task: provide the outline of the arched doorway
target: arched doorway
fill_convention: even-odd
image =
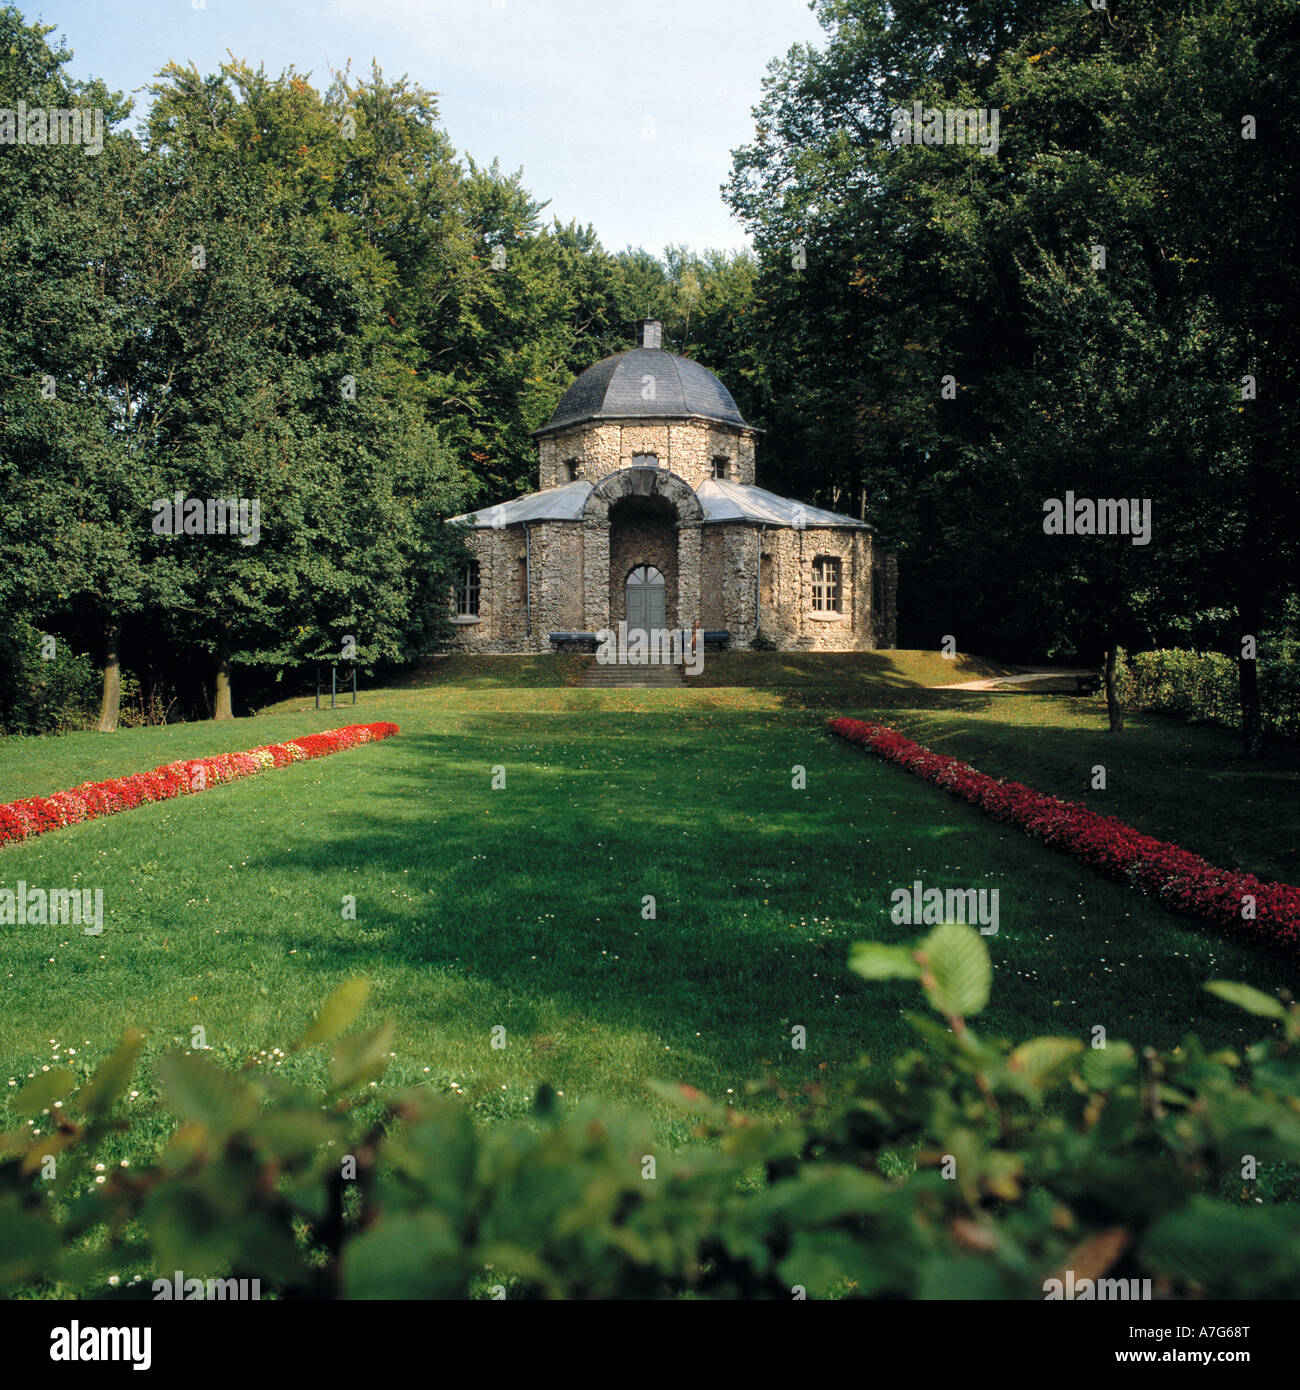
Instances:
[[[629,635],[638,630],[652,632],[666,627],[666,582],[660,570],[650,565],[638,565],[628,574],[625,585],[627,628]]]
[[[585,587],[584,611],[587,629],[594,632],[628,622],[628,580],[634,569],[657,569],[664,585],[664,629],[688,626],[698,613],[703,509],[692,488],[666,468],[629,467],[603,476],[593,486],[583,509],[583,571],[598,581]],[[647,615],[642,611],[634,616],[644,625]]]

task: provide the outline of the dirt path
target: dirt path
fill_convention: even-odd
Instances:
[[[990,691],[996,693],[996,687],[1007,684],[1024,684],[1054,678],[1067,678],[1098,675],[1096,671],[1089,669],[1059,668],[1038,668],[1032,671],[1017,675],[1001,677],[980,679],[961,683],[938,686],[932,688],[944,690]]]

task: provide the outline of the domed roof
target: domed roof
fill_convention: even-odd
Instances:
[[[589,421],[641,417],[693,417],[752,429],[741,415],[729,391],[714,374],[696,362],[658,348],[638,347],[603,359],[579,375],[561,399],[551,419],[536,435]],[[651,392],[647,378],[654,383]]]

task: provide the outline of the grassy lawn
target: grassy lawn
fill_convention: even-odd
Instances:
[[[1235,734],[1207,726],[1192,726],[1159,716],[1127,716],[1125,731],[1113,736],[1106,727],[1104,699],[1019,693],[989,697],[959,695],[943,710],[898,709],[880,712],[880,717],[935,750],[961,757],[989,775],[1014,779],[1128,822],[1147,833],[1185,846],[1216,864],[1244,868],[1259,875],[1294,883],[1300,881],[1300,751],[1285,748],[1254,764],[1240,758]],[[1092,789],[1094,767],[1105,767],[1105,789]]]
[[[123,1145],[156,1141],[165,1124],[154,1108],[149,1056],[204,1029],[214,1053],[239,1063],[310,1072],[318,1060],[279,1057],[332,987],[355,974],[375,984],[368,1017],[397,1023],[391,1080],[461,1088],[481,1116],[523,1113],[541,1078],[563,1091],[647,1104],[642,1078],[660,1074],[740,1099],[747,1079],[774,1073],[791,1085],[827,1078],[862,1051],[880,1057],[912,1043],[902,1012],[916,1005],[912,986],[864,984],[845,973],[846,948],[857,939],[907,940],[922,930],[890,923],[890,891],[904,885],[998,887],[1001,909],[988,1033],[1086,1035],[1098,1023],[1113,1037],[1168,1046],[1190,1029],[1218,1045],[1256,1036],[1261,1026],[1200,989],[1212,977],[1296,988],[1296,968],[1204,931],[1024,838],[911,776],[825,734],[826,709],[883,718],[987,771],[1097,804],[1221,861],[1295,878],[1295,768],[1240,769],[1230,735],[1146,719],[1111,740],[1091,702],[1064,697],[935,693],[928,662],[885,652],[895,664],[873,685],[867,663],[853,663],[838,687],[816,681],[822,659],[777,658],[792,678],[767,689],[734,683],[659,692],[573,689],[570,669],[543,666],[540,686],[521,662],[437,663],[417,681],[329,713],[295,699],[253,720],[12,742],[0,748],[2,799],[362,720],[395,720],[400,737],[0,849],[0,884],[103,887],[106,930],[96,939],[66,928],[6,927],[0,982],[0,1086],[74,1050],[73,1066],[99,1059],[130,1023],[150,1035],[138,1088],[142,1125]],[[1109,791],[1086,791],[1092,763],[1107,764]],[[659,1110],[665,1140],[684,1137],[684,1121]],[[790,1048],[794,1024],[807,1028],[807,1050]],[[971,680],[973,673],[943,662],[941,677]],[[792,789],[794,766],[807,768],[807,790]],[[344,896],[356,896],[356,921],[342,919]],[[506,1048],[490,1046],[494,1026],[506,1027]]]
[[[890,650],[867,653],[800,653],[729,651],[709,656],[694,684],[703,688],[732,687],[793,689],[805,692],[832,690],[838,694],[856,690],[874,699],[882,695],[1015,674],[1026,668],[1004,665],[961,653],[947,659],[936,650]]]

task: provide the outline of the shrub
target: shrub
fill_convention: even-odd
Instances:
[[[53,656],[46,660],[42,654],[42,633],[23,620],[15,618],[0,627],[0,733],[31,735],[83,728],[95,710],[98,692],[99,674],[88,657],[75,654],[63,638],[56,640]]]
[[[699,1141],[673,1153],[656,1145],[650,1118],[587,1100],[569,1110],[547,1086],[538,1089],[533,1118],[476,1130],[463,1103],[420,1088],[387,1095],[366,1123],[348,1101],[380,1077],[393,1040],[387,1026],[341,1037],[324,1092],[293,1088],[282,1076],[235,1076],[197,1053],[168,1054],[156,1062],[157,1082],[179,1126],[155,1162],[95,1177],[94,1159],[109,1132],[143,1039],[132,1033],[79,1091],[70,1071],[43,1072],[10,1102],[19,1114],[55,1128],[36,1139],[22,1129],[0,1137],[0,1288],[39,1294],[150,1298],[154,1278],[257,1278],[278,1297],[463,1298],[502,1288],[512,1297],[616,1298],[849,1296],[1041,1298],[1052,1277],[1150,1279],[1158,1296],[1290,1297],[1300,1276],[1300,1210],[1256,1205],[1257,1184],[1242,1180],[1244,1154],[1268,1177],[1300,1149],[1300,1009],[1238,984],[1208,986],[1266,1022],[1271,1034],[1245,1053],[1206,1053],[1193,1037],[1166,1056],[1113,1040],[1096,1051],[1071,1038],[1035,1038],[1016,1047],[975,1037],[967,1023],[987,1002],[991,971],[985,941],[969,928],[946,924],[911,946],[864,944],[853,949],[852,968],[867,980],[913,979],[943,1020],[914,1019],[922,1046],[882,1067],[863,1060],[836,1092],[810,1086],[785,1122],[760,1122],[676,1083],[654,1083],[655,1091],[696,1118]],[[354,980],[333,995],[298,1046],[313,1047],[344,1035],[363,1008],[365,984]]]
[[[1221,652],[1169,649],[1119,654],[1117,673],[1121,700],[1127,709],[1165,714],[1188,720],[1235,726],[1240,720],[1240,707],[1237,662]],[[1258,672],[1261,707],[1266,728],[1286,736],[1300,735],[1300,666],[1297,662],[1296,643],[1283,639],[1270,639],[1261,643]]]

